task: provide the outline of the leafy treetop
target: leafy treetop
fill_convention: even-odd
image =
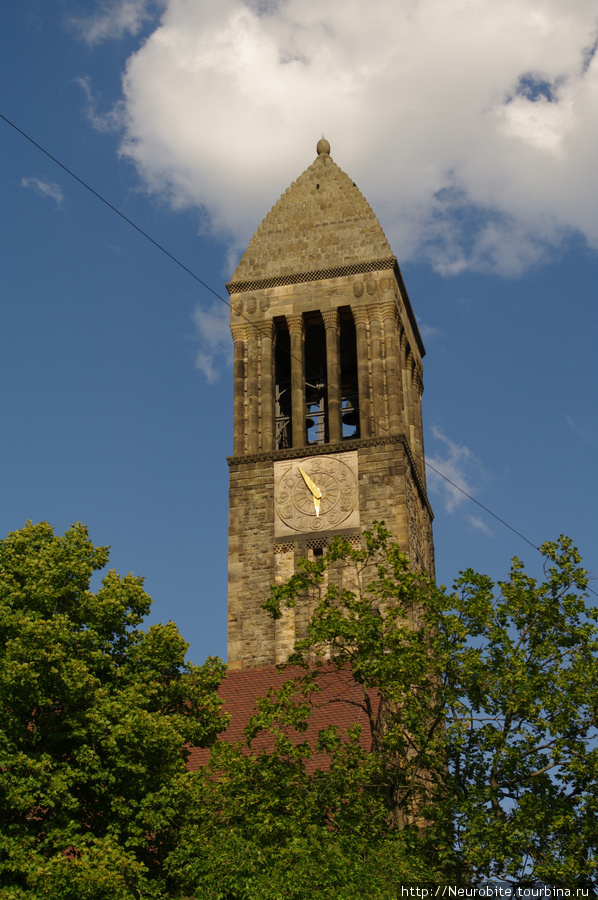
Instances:
[[[514,559],[507,579],[496,583],[470,570],[461,573],[452,593],[437,587],[425,574],[413,571],[383,525],[377,522],[360,551],[336,538],[324,559],[308,562],[285,585],[275,586],[265,606],[274,618],[309,595],[315,612],[289,663],[306,666],[305,684],[317,684],[317,660],[348,668],[363,687],[363,706],[369,720],[380,783],[384,788],[394,829],[416,829],[436,862],[439,847],[453,847],[446,859],[467,881],[487,877],[507,878],[515,882],[528,877],[559,885],[596,884],[598,829],[598,610],[586,605],[587,574],[570,539],[563,537],[540,548],[547,561],[542,583],[526,574],[522,561]]]
[[[59,538],[47,523],[29,524],[0,543],[0,694],[3,712],[0,728],[0,874],[6,897],[90,898],[124,900],[141,895],[162,873],[163,860],[177,838],[174,818],[184,799],[175,788],[176,778],[184,773],[187,745],[208,746],[225,726],[216,690],[225,669],[219,661],[210,658],[202,668],[184,663],[187,646],[172,623],[139,629],[151,606],[141,578],[108,572],[97,592],[89,591],[91,575],[106,566],[109,548],[93,546],[84,527],[77,523]]]

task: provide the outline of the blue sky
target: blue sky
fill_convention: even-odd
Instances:
[[[333,158],[356,182],[377,213],[399,260],[426,345],[424,411],[427,456],[431,463],[536,544],[566,532],[578,543],[589,569],[598,572],[597,498],[598,92],[594,3],[520,0],[506,4],[378,1],[369,5],[367,21],[357,0],[255,2],[182,0],[107,2],[21,0],[2,11],[2,112],[222,295],[239,254],[280,193],[311,163],[322,131],[330,140]],[[61,533],[75,520],[88,524],[94,542],[112,546],[110,567],[143,575],[154,602],[152,621],[176,621],[196,662],[226,652],[227,457],[232,451],[232,389],[226,307],[4,122],[0,121],[2,148],[2,534],[45,518]],[[431,473],[438,580],[448,584],[467,566],[501,577],[516,553],[539,575],[542,557],[508,529]]]

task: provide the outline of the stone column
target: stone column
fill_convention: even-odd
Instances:
[[[426,485],[423,431],[423,425],[421,404],[423,393],[423,373],[420,366],[416,366],[414,370],[414,375],[415,433],[416,435],[415,440],[416,446],[415,450],[420,471],[424,486]]]
[[[326,343],[327,384],[328,420],[329,442],[336,443],[342,441],[342,414],[341,391],[340,352],[340,326],[338,309],[322,311],[322,317],[325,325]]]
[[[255,325],[248,325],[247,354],[247,409],[248,439],[247,443],[248,453],[251,454],[259,452],[259,403],[260,399],[259,384],[259,352],[258,331]]]
[[[235,325],[231,327],[234,344],[234,443],[233,452],[235,456],[242,456],[245,452],[245,377],[246,327],[242,325]]]
[[[370,332],[370,347],[372,370],[372,403],[375,426],[375,434],[387,434],[387,429],[385,403],[384,365],[382,346],[382,322],[379,307],[374,307],[369,310]]]
[[[366,438],[372,436],[372,428],[370,404],[369,377],[369,352],[367,328],[368,318],[367,308],[361,307],[352,307],[353,317],[356,329],[356,345],[358,376],[358,396],[360,431],[360,438]]]
[[[384,329],[386,379],[386,391],[388,407],[388,426],[392,435],[402,434],[402,420],[403,406],[398,325],[398,314],[396,302],[392,300],[387,300],[382,303],[381,307]]]
[[[292,447],[304,447],[306,443],[306,420],[305,387],[304,344],[305,334],[305,327],[302,315],[291,315],[286,317],[290,338],[291,370],[292,438]]]
[[[274,450],[274,353],[276,337],[275,323],[271,320],[260,324],[261,350],[261,452],[268,452]]]
[[[409,353],[406,332],[402,330],[400,342],[400,366],[401,380],[403,391],[403,421],[405,435],[409,434],[410,415],[409,400],[410,395],[409,391],[408,376],[408,359]]]

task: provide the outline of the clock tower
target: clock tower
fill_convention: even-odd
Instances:
[[[231,301],[231,328],[234,344],[234,454],[230,457],[229,538],[228,659],[230,669],[283,663],[305,629],[310,611],[298,604],[275,623],[261,607],[272,584],[291,577],[300,558],[321,556],[334,535],[342,535],[359,546],[361,532],[382,520],[416,567],[434,574],[432,512],[426,492],[421,406],[423,344],[395,256],[373,211],[352,180],[331,160],[329,143],[323,138],[317,145],[317,158],[282,196],[258,228],[227,286]]]

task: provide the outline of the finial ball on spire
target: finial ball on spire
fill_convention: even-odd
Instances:
[[[328,141],[323,137],[317,142],[317,150],[318,156],[330,155],[330,145]]]

